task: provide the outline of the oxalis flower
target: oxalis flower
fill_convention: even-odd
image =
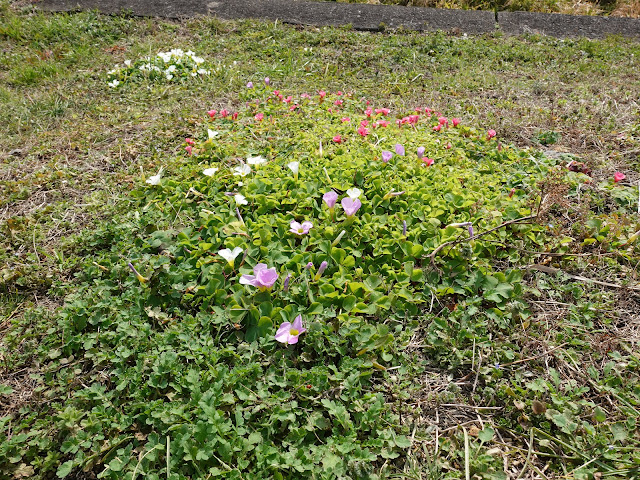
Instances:
[[[615,172],[614,177],[614,183],[617,183],[625,179],[626,177],[626,175],[621,172]]]
[[[351,217],[358,211],[362,204],[360,200],[356,198],[351,198],[347,197],[342,199],[341,203],[347,217]]]
[[[332,190],[323,195],[323,200],[326,204],[329,209],[333,209],[338,198],[338,196],[336,192]]]
[[[213,167],[205,169],[201,172],[206,176],[213,176],[218,170],[218,168],[216,167]]]
[[[393,153],[389,151],[382,151],[382,159],[384,163],[388,163],[391,159],[393,157]]]
[[[405,191],[402,191],[398,192],[393,190],[395,189],[393,189],[382,198],[385,200],[391,199],[393,197],[399,196],[405,193]]]
[[[363,192],[359,189],[354,187],[355,188],[349,189],[346,191],[347,195],[352,199],[357,199],[362,193]]]
[[[395,146],[395,150],[396,154],[400,156],[404,156],[405,155],[405,151],[404,146],[400,144],[396,144]]]
[[[292,325],[290,322],[283,322],[280,326],[276,333],[275,338],[277,341],[286,344],[295,344],[299,341],[299,336],[307,330],[303,326],[302,319],[301,315],[297,315]]]
[[[149,177],[145,182],[151,185],[158,185],[160,184],[163,171],[163,167],[161,167],[156,175]]]
[[[299,179],[298,178],[299,170],[299,162],[295,161],[293,162],[291,162],[286,166],[293,172],[295,180]]]
[[[313,280],[318,281],[326,269],[328,265],[329,264],[325,261],[323,261],[320,265],[318,271],[315,276]]]
[[[254,157],[248,157],[246,161],[248,165],[260,165],[266,163],[267,163],[267,159],[261,156],[256,156]]]
[[[290,224],[290,232],[300,236],[303,235],[308,234],[310,230],[313,226],[312,222],[308,221],[304,221],[300,223],[294,220],[292,220]]]
[[[241,176],[243,177],[251,173],[251,169],[248,165],[242,164],[241,166],[235,167],[231,170],[235,173],[232,174],[236,176]]]
[[[254,267],[254,275],[249,275],[243,274],[240,279],[240,284],[247,285],[252,285],[262,291],[270,290],[277,280],[278,276],[277,272],[275,268],[268,268],[266,264],[260,263]]]
[[[243,249],[239,247],[236,247],[232,250],[226,248],[219,251],[218,254],[224,258],[233,269],[234,263],[235,259],[243,252]]]

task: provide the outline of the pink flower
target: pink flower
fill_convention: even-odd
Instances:
[[[417,115],[411,115],[407,117],[408,119],[408,123],[414,125],[419,121],[419,116]]]
[[[387,127],[389,124],[389,122],[385,120],[380,120],[376,122],[376,125],[382,127]]]
[[[349,197],[346,197],[342,199],[341,203],[346,215],[349,217],[353,216],[357,212],[361,206],[361,203],[359,199],[353,199]]]
[[[424,157],[422,160],[423,163],[428,166],[432,166],[434,163],[434,159]]]
[[[365,137],[369,134],[369,130],[365,127],[364,126],[360,126],[358,129],[358,133],[363,137]]]
[[[515,192],[515,188],[512,188],[509,193],[508,195],[510,199],[511,198],[512,198]]]
[[[301,315],[297,315],[292,325],[290,322],[283,322],[280,326],[276,333],[275,338],[277,341],[286,344],[295,344],[298,342],[299,336],[307,330],[303,327]]]
[[[369,121],[367,120],[362,120],[360,123],[361,126],[366,127],[369,125]]]
[[[614,177],[614,183],[617,183],[625,179],[627,177],[621,172],[615,172]]]
[[[210,110],[207,112],[211,119],[214,119],[217,113],[217,111],[215,110]]]
[[[189,155],[192,155],[192,147],[191,145],[187,145],[185,148],[185,149]]]
[[[340,144],[341,142],[342,144],[342,137],[339,135],[335,135],[332,140],[336,143]]]
[[[253,83],[250,80],[245,87],[250,89],[254,87]]]
[[[259,113],[255,115],[254,118],[257,121],[262,121],[264,119],[264,115],[263,113]]]
[[[240,279],[240,284],[247,285],[251,285],[262,291],[269,290],[273,287],[278,277],[277,272],[275,268],[268,268],[266,264],[260,263],[254,267],[254,275],[242,275]]]
[[[442,126],[439,124],[433,127],[433,131],[440,131]]]
[[[387,108],[383,108],[379,109],[375,109],[375,113],[377,114],[381,114],[385,116],[389,114],[390,112],[391,111]]]
[[[453,126],[456,127],[460,124],[460,120],[457,118],[453,118],[452,121]]]
[[[424,153],[425,151],[425,147],[419,147],[417,150],[417,154],[418,158],[423,158]]]
[[[338,196],[336,192],[332,190],[323,195],[323,200],[330,209],[334,208],[336,202],[338,198]]]
[[[367,117],[371,117],[371,116],[373,112],[374,111],[370,108],[367,108],[364,113]]]
[[[291,232],[297,235],[303,235],[308,234],[310,230],[313,226],[312,222],[308,221],[303,221],[301,224],[294,220],[292,220],[290,224],[290,232]]]
[[[326,92],[322,90],[321,89],[318,93],[320,98],[320,102],[323,102],[325,97],[326,97]]]
[[[270,85],[270,79],[269,77],[265,77],[264,81],[265,85],[268,85],[266,86]]]
[[[487,140],[491,140],[492,138],[496,136],[496,131],[492,129],[491,129],[487,131]]]
[[[341,96],[343,95],[343,92],[342,91],[338,91],[337,90],[336,95]]]
[[[438,121],[440,125],[447,125],[448,123],[448,121],[446,117],[442,116],[438,118]]]
[[[424,111],[427,115],[431,116],[431,115],[433,111],[433,110],[427,107],[425,107]]]
[[[447,143],[445,146],[445,150],[446,148],[447,150],[452,148],[452,147],[451,143]]]
[[[220,115],[224,118],[226,118],[228,116],[229,112],[228,110],[224,109],[220,111]]]
[[[238,112],[234,112],[232,115],[232,119],[235,120],[237,120],[239,112],[238,114]]]
[[[350,118],[348,117],[343,117],[342,119],[341,117],[341,122],[344,123],[350,122]]]
[[[293,111],[299,107],[299,105],[298,104],[294,104],[289,107],[290,112],[291,111]]]
[[[384,163],[388,163],[391,159],[393,157],[393,153],[389,151],[382,151],[382,159]]]
[[[396,154],[400,156],[404,156],[405,154],[405,150],[403,146],[404,145],[398,144],[395,145],[395,150]]]
[[[185,140],[185,144],[186,143],[191,146],[195,145],[195,144],[194,140],[190,138],[186,138]]]
[[[286,97],[283,101],[288,104],[292,102],[292,96],[287,96],[289,97]]]
[[[338,106],[342,106],[343,102],[344,101],[339,99],[334,101],[334,105]]]

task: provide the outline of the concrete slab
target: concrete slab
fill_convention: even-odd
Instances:
[[[498,17],[501,30],[506,34],[517,35],[528,33],[536,33],[558,37],[578,37],[601,38],[611,35],[618,35],[628,37],[640,37],[640,19],[612,17],[578,16],[524,12],[500,12]]]
[[[94,9],[110,14],[126,11],[135,15],[176,19],[201,15],[211,15],[225,20],[250,19],[278,20],[289,24],[324,26],[337,26],[352,25],[354,29],[374,31],[402,28],[418,31],[450,31],[473,34],[489,33],[496,30],[496,21],[494,12],[480,11],[448,10],[414,7],[326,2],[316,2],[288,0],[33,0],[41,9],[51,11],[68,11]],[[599,38],[612,34],[640,38],[640,19],[577,16],[523,12],[499,12],[498,25],[504,33],[514,35],[529,33],[538,33],[557,37],[580,36]]]

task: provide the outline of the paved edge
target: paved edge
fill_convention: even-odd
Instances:
[[[350,25],[356,30],[378,31],[401,28],[417,31],[452,31],[458,33],[480,34],[495,32],[496,28],[509,35],[535,33],[557,37],[576,37],[599,38],[615,35],[640,39],[640,19],[609,17],[577,16],[526,12],[499,12],[497,18],[493,11],[446,10],[429,8],[347,3],[283,0],[33,0],[36,6],[45,11],[72,11],[94,9],[107,14],[126,12],[139,16],[160,17],[176,19],[208,14],[224,20],[253,19],[276,20],[292,24],[314,26],[341,26]]]

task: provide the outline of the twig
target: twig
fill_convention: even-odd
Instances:
[[[573,275],[559,269],[542,265],[534,264],[524,268],[531,270],[535,270],[551,274],[556,274],[562,272],[570,278],[576,280],[608,287],[622,289],[627,289],[635,291],[640,291],[640,287],[635,287],[625,286],[608,282],[604,282],[577,275]]]
[[[538,216],[537,212],[536,214],[508,221],[501,224],[484,232],[476,234],[470,237],[466,238],[461,236],[452,241],[446,242],[440,245],[428,256],[432,264],[436,264],[434,260],[436,255],[444,248],[451,245],[452,246],[463,242],[464,241],[468,241],[483,237],[495,231],[512,224],[519,223],[534,219]]]
[[[500,367],[504,367],[518,364],[530,361],[547,355],[552,352],[565,346],[569,343],[566,342],[553,348],[547,351],[542,353],[535,356],[526,358],[500,365],[502,366]]]

